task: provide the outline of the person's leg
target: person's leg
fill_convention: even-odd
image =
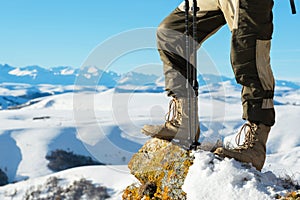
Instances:
[[[274,79],[270,64],[270,46],[273,29],[272,14],[273,0],[240,0],[236,1],[220,0],[221,8],[230,24],[232,32],[231,55],[231,60],[232,66],[237,82],[243,86],[242,93],[243,119],[248,121],[247,125],[246,138],[244,144],[240,147],[233,150],[229,150],[221,148],[215,152],[221,156],[232,157],[244,162],[250,162],[260,171],[263,166],[266,152],[266,143],[271,126],[275,124],[275,114],[273,101],[274,91]],[[229,8],[234,8],[232,14]]]
[[[184,2],[180,6],[167,17],[163,21],[158,28],[157,33],[158,50],[164,65],[165,86],[168,96],[173,96],[173,105],[170,105],[170,113],[172,112],[173,117],[169,117],[164,125],[145,125],[142,130],[144,134],[159,138],[170,140],[174,138],[183,140],[188,138],[187,124],[188,118],[187,90],[197,93],[191,86],[187,89],[186,87],[187,71],[186,65],[187,61],[185,53],[186,42],[185,27],[185,14],[183,6]],[[218,6],[217,0],[199,0],[198,3],[200,10],[197,14],[197,42],[199,47],[202,42],[218,30],[222,26],[226,23],[224,16]],[[189,33],[192,33],[192,21],[190,21]],[[198,124],[193,124],[193,126],[199,127],[199,122],[198,115],[196,120]],[[189,20],[193,20],[191,16]],[[192,35],[190,39],[192,43]],[[192,6],[192,0],[190,4]],[[192,64],[190,64],[192,69]]]
[[[187,76],[186,62],[185,47],[186,43],[185,28],[185,14],[183,6],[184,2],[167,17],[162,21],[157,30],[157,40],[158,50],[160,54],[161,59],[163,62],[164,66],[165,84],[165,88],[168,93],[168,96],[174,96],[179,97],[186,96],[186,89],[185,85]],[[198,0],[198,5],[200,9],[197,15],[197,39],[198,47],[200,47],[200,44],[210,36],[214,34],[219,28],[226,24],[223,14],[217,7],[217,0]],[[190,17],[190,28],[189,32],[192,33],[192,17]],[[190,35],[190,44],[193,39]],[[203,4],[204,1],[212,3],[207,3]],[[190,4],[192,6],[192,0]]]
[[[238,7],[236,24],[235,22],[232,32],[232,40],[231,59],[233,68],[237,82],[243,85],[242,95],[243,111],[243,118],[252,122],[262,123],[268,126],[274,125],[275,121],[275,114],[273,102],[274,90],[274,79],[270,64],[270,47],[272,34],[273,30],[272,15],[273,0],[241,0]]]

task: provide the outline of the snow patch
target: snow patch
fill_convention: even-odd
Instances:
[[[74,74],[75,70],[71,69],[64,69],[61,71],[61,75],[70,75]]]
[[[10,75],[21,76],[26,76],[30,75],[28,76],[34,76],[32,77],[36,76],[36,74],[37,70],[31,70],[33,71],[25,70],[21,70],[20,68],[16,68],[10,71],[9,72]]]
[[[240,163],[232,159],[226,159],[222,161],[215,158],[214,154],[206,152],[196,152],[194,163],[190,168],[187,177],[183,186],[183,190],[187,193],[187,200],[197,200],[201,199],[208,200],[219,200],[220,198],[226,200],[254,199],[259,200],[271,200],[276,194],[281,193],[285,190],[281,185],[276,185],[279,181],[273,173],[269,172],[261,173],[257,171],[249,166]]]
[[[88,73],[93,74],[96,76],[98,75],[98,69],[95,67],[89,67],[87,71]]]

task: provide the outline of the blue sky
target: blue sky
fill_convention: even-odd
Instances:
[[[132,29],[148,27],[157,27],[161,20],[177,6],[181,1],[175,0],[171,1],[153,0],[149,1],[137,0],[123,1],[125,0],[111,0],[107,1],[93,0],[47,0],[43,1],[39,0],[20,0],[6,1],[2,0],[0,4],[0,28],[1,32],[0,43],[0,64],[6,63],[18,67],[22,67],[30,65],[39,65],[43,67],[66,66],[80,67],[91,51],[104,41],[113,36]],[[291,14],[289,0],[276,0],[274,8],[274,21],[275,27],[272,46],[272,65],[275,76],[282,79],[287,79],[300,81],[300,43],[299,39],[300,25],[300,2],[296,1],[299,14],[295,15]],[[233,76],[229,61],[230,39],[230,32],[226,26],[205,43],[203,47],[215,63],[220,73],[229,76]],[[152,51],[136,56],[132,55],[125,58],[123,64],[121,59],[118,64],[123,66],[119,71],[128,71],[131,65],[142,64],[144,59],[148,62],[159,63],[159,57],[156,52]]]

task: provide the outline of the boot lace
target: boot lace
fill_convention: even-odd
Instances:
[[[241,128],[237,135],[235,139],[236,144],[238,145],[237,149],[241,150],[251,148],[254,146],[254,143],[256,139],[255,136],[255,125],[254,125],[250,123],[245,123]],[[245,138],[243,144],[240,144],[241,136],[244,131],[245,135]]]
[[[166,119],[166,123],[168,123],[168,122],[174,125],[179,125],[177,121],[177,120],[179,117],[178,106],[178,102],[176,98],[174,98],[170,101],[169,106],[169,110],[165,117]]]

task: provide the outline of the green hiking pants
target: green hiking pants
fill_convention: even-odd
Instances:
[[[223,25],[228,24],[232,34],[231,43],[231,62],[235,77],[237,82],[243,86],[242,93],[243,119],[271,126],[275,124],[275,115],[273,99],[274,95],[274,79],[270,64],[270,48],[273,29],[273,18],[272,14],[273,0],[197,0],[200,9],[197,13],[197,48],[199,48],[204,41],[220,29]],[[194,56],[192,54],[186,55],[185,16],[184,8],[185,2],[182,2],[170,15],[165,18],[159,26],[157,32],[157,38],[158,50],[164,65],[165,85],[166,90],[169,96],[176,96],[178,97],[186,95],[187,64],[186,57],[190,58]],[[189,30],[190,29],[189,33],[192,33],[192,20],[190,16]],[[189,62],[190,68],[194,67],[193,63]],[[193,36],[191,35],[188,40],[193,41]],[[194,88],[196,95],[198,91]],[[190,5],[192,5],[192,0],[190,0]],[[189,52],[193,52],[190,48]]]

